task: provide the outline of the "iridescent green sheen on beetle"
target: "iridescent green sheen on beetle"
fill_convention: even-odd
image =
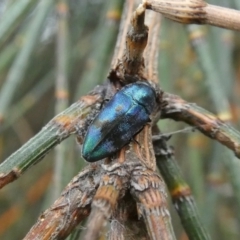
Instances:
[[[85,137],[82,148],[82,155],[84,159],[90,162],[97,161],[106,157],[110,156],[118,151],[131,140],[133,136],[141,130],[146,123],[150,121],[149,117],[153,111],[156,105],[156,94],[153,88],[148,83],[142,82],[137,82],[132,84],[127,85],[117,92],[113,97],[99,113],[90,126]]]

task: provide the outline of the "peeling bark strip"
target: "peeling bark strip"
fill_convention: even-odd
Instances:
[[[171,218],[167,206],[167,196],[164,182],[156,173],[146,169],[135,169],[132,174],[131,181],[131,191],[136,200],[138,209],[139,217],[143,217],[149,233],[150,239],[163,240],[168,240],[175,239],[171,225]]]
[[[146,0],[142,1],[145,3],[147,9],[150,9],[163,14],[166,17],[172,20],[185,24],[207,24],[219,27],[240,31],[240,11],[208,4],[202,0]]]
[[[135,151],[142,165],[154,171],[156,170],[156,164],[154,151],[152,145],[152,143],[151,124],[147,125],[146,125],[143,129],[135,138],[136,142],[132,144],[133,149],[130,149],[130,151]],[[140,146],[139,143],[142,143]]]
[[[144,76],[145,78],[155,82],[157,84],[159,84],[158,70],[158,66],[159,46],[159,38],[161,22],[161,15],[153,11],[146,11],[146,19],[145,24],[149,27],[148,38],[148,42],[146,48],[144,52],[144,59],[145,69]]]
[[[120,188],[121,190],[123,188],[123,184],[124,180],[120,177],[112,173],[103,176],[99,187],[94,197],[92,204],[92,210],[87,223],[84,239],[87,240],[98,239],[101,235],[101,233],[103,230],[107,220],[112,216],[113,211],[116,207],[118,201]]]

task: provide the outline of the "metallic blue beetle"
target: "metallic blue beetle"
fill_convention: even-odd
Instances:
[[[83,143],[82,151],[82,155],[84,159],[90,162],[94,162],[109,156],[117,152],[132,139],[133,136],[141,130],[146,123],[150,121],[149,117],[156,105],[156,94],[152,87],[148,84],[143,82],[139,82],[127,85],[117,92],[96,117],[91,125],[90,125]]]

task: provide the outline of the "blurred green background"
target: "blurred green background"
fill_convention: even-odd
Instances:
[[[48,121],[98,84],[105,81],[110,65],[120,22],[123,0],[106,1],[102,0],[57,0],[0,0],[0,163],[38,132]],[[194,102],[228,121],[236,128],[240,130],[240,33],[214,27],[200,26],[185,26],[163,18],[161,25],[159,47],[159,71],[160,85],[164,91],[176,94],[190,102]],[[240,163],[229,150],[197,132],[174,134],[169,143],[174,146],[177,160],[198,204],[201,216],[213,239],[225,240],[240,239]],[[71,178],[78,173],[85,163],[81,158],[80,149],[73,136],[63,142],[46,156],[44,160],[32,168],[18,180],[0,190],[0,239],[22,239],[41,213],[54,201]],[[187,127],[182,123],[177,123],[171,120],[164,120],[159,123],[163,132],[167,133]],[[212,0],[208,3],[236,9],[240,9],[240,0]],[[173,207],[171,207],[172,217],[178,239],[187,239]]]

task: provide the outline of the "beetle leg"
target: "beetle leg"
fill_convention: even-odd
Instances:
[[[138,142],[140,141],[138,141],[134,138],[132,138],[131,141],[133,141],[135,143],[141,148],[141,144]]]
[[[103,100],[101,107],[102,109],[110,100],[110,98],[107,98]]]

